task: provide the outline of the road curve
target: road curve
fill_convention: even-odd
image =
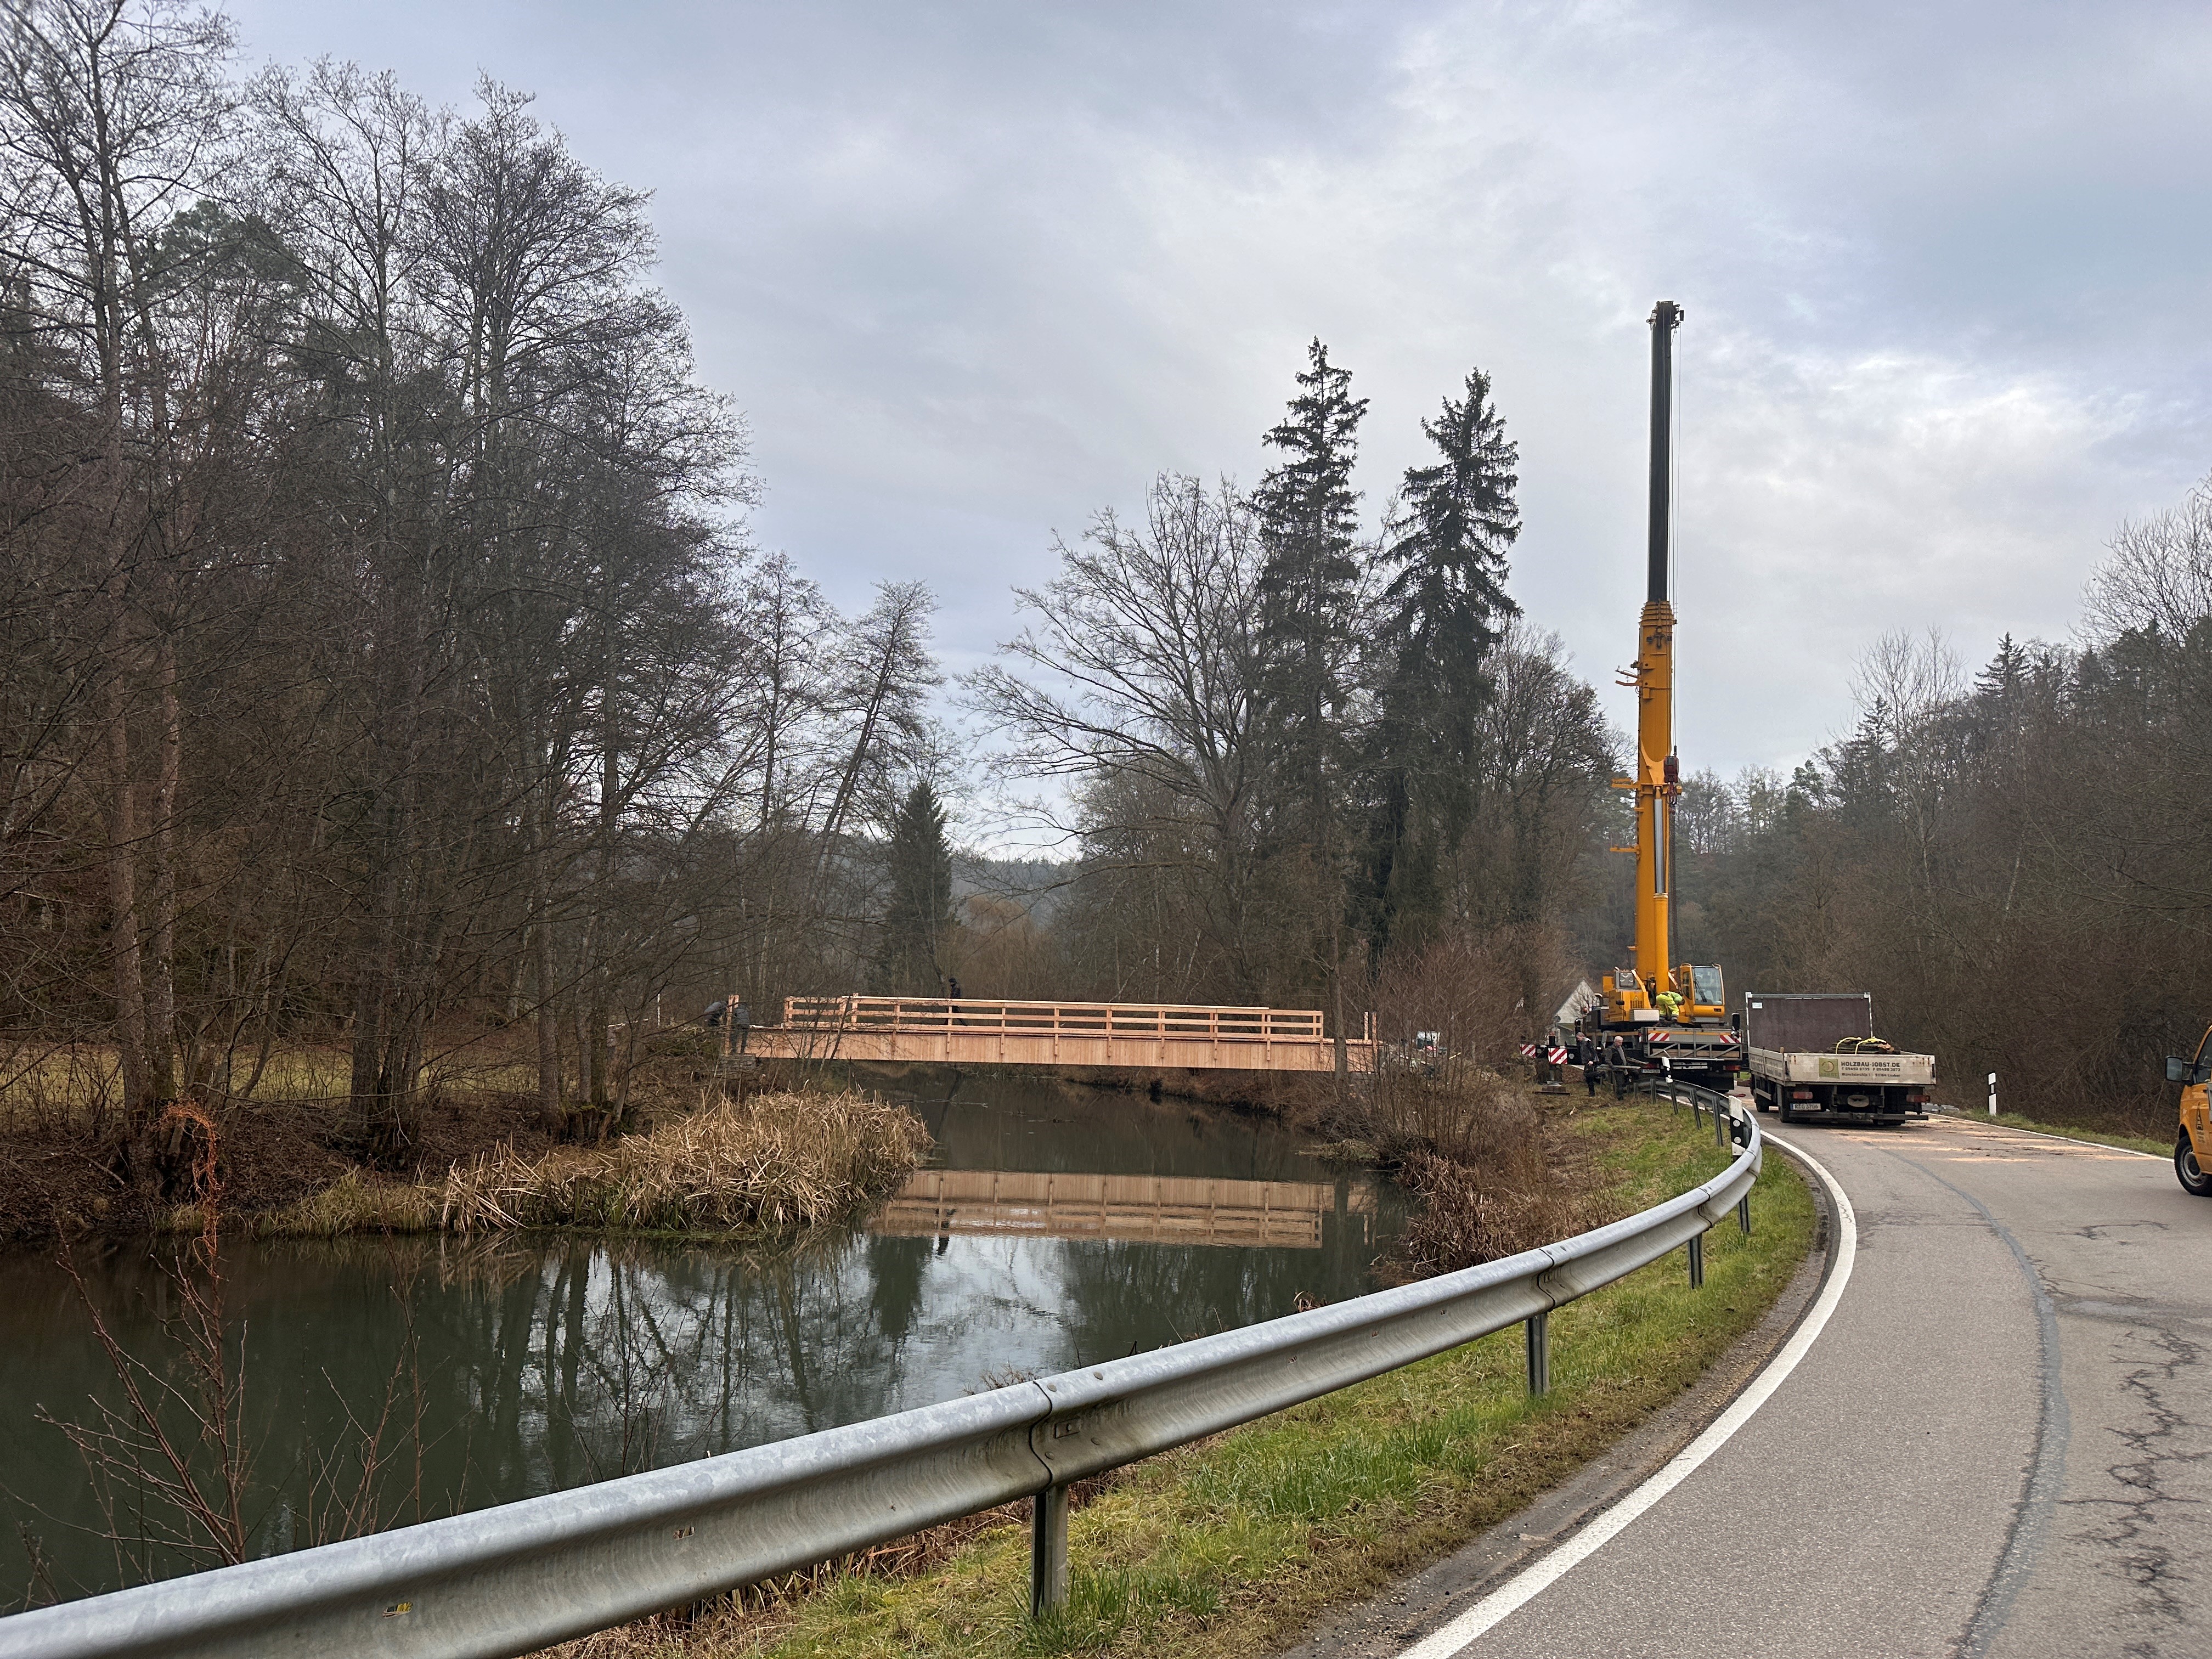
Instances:
[[[1593,1659],[1596,1656],[1960,1656],[1962,1659],[2200,1659],[2212,1653],[2212,1202],[2185,1194],[2162,1160],[1954,1119],[1894,1130],[1781,1130],[1832,1172],[1856,1212],[1857,1259],[1825,1328],[1770,1400],[1701,1466],[1600,1549],[1461,1650],[1470,1659]]]

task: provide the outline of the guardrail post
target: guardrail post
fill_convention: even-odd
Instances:
[[[1692,1288],[1701,1288],[1705,1281],[1704,1240],[1702,1233],[1691,1237],[1687,1245],[1690,1283]]]
[[[1066,1601],[1069,1581],[1067,1529],[1069,1511],[1068,1489],[1055,1484],[1036,1495],[1033,1504],[1030,1613],[1033,1618]]]
[[[1531,1397],[1540,1397],[1548,1393],[1550,1387],[1550,1346],[1548,1336],[1548,1312],[1537,1312],[1523,1321],[1526,1340],[1527,1390]]]
[[[1728,1115],[1717,1106],[1713,1111],[1717,1146],[1726,1147],[1729,1138],[1727,1131]]]
[[[1750,1194],[1748,1190],[1740,1200],[1736,1207],[1741,1231],[1743,1234],[1748,1236],[1752,1231]]]

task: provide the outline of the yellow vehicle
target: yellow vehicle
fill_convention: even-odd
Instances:
[[[1573,1042],[1574,1057],[1592,1094],[1605,1078],[1618,1092],[1639,1081],[1664,1076],[1726,1091],[1733,1085],[1742,1061],[1743,1048],[1729,1020],[1720,968],[1672,962],[1673,812],[1682,789],[1674,735],[1674,612],[1669,598],[1673,338],[1682,313],[1672,301],[1660,301],[1651,315],[1651,402],[1647,601],[1640,613],[1636,663],[1620,683],[1638,694],[1636,770],[1613,781],[1613,787],[1635,798],[1635,846],[1613,849],[1636,856],[1634,960],[1601,977],[1601,998],[1578,1019]]]
[[[2212,1173],[2208,1173],[2208,1164],[2212,1164],[2212,1119],[2208,1119],[2208,1080],[2212,1080],[2212,1028],[2208,1028],[2190,1060],[2171,1055],[2166,1060],[2166,1080],[2183,1084],[2179,1106],[2179,1123],[2174,1159],[2176,1174],[2183,1188],[2194,1195],[2212,1197]]]

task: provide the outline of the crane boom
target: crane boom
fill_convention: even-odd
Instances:
[[[1673,962],[1672,896],[1675,871],[1673,816],[1681,785],[1674,735],[1674,611],[1671,603],[1671,449],[1674,337],[1684,314],[1675,301],[1662,300],[1652,312],[1647,598],[1640,616],[1636,664],[1622,684],[1638,694],[1637,731],[1632,774],[1613,779],[1613,787],[1634,795],[1637,842],[1632,848],[1636,860],[1633,963],[1601,977],[1601,994],[1577,1017],[1573,1053],[1592,1093],[1605,1077],[1621,1091],[1640,1079],[1668,1075],[1727,1087],[1734,1083],[1743,1050],[1730,1021],[1720,968]]]
[[[1673,735],[1673,645],[1674,615],[1669,599],[1671,510],[1671,416],[1674,333],[1681,320],[1681,310],[1673,301],[1660,301],[1651,316],[1651,368],[1647,601],[1641,614],[1635,672],[1638,707],[1635,789],[1637,805],[1637,891],[1634,964],[1649,995],[1690,988],[1675,985],[1671,960],[1672,809],[1680,789]]]

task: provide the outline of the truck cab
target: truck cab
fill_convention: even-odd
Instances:
[[[2170,1055],[2166,1060],[2166,1079],[2183,1085],[2179,1103],[2178,1134],[2174,1158],[2176,1175],[2185,1190],[2199,1196],[2212,1196],[2212,1121],[2208,1121],[2208,1081],[2212,1081],[2212,1053],[2208,1053],[2208,1045],[2212,1045],[2212,1028],[2208,1028],[2190,1059]]]

